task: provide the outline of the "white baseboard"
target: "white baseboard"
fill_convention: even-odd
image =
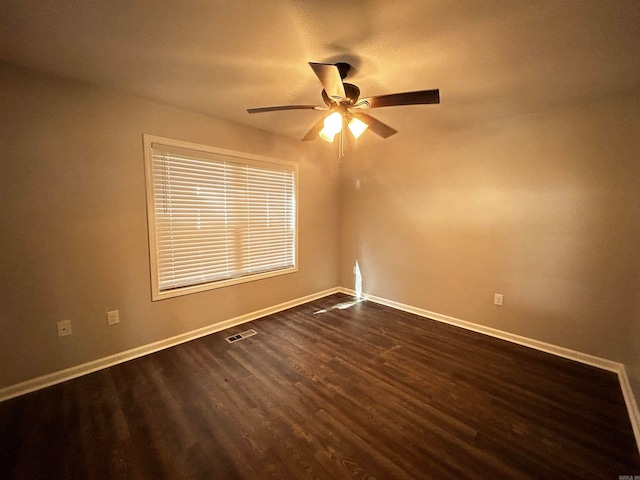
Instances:
[[[112,355],[29,380],[0,389],[0,402],[38,390],[112,366],[214,333],[238,325],[318,299],[339,292],[339,287],[330,289],[302,297],[230,319],[208,326]]]
[[[640,413],[626,371],[624,364],[529,338],[495,329],[434,312],[368,294],[361,294],[360,298],[420,316],[511,342],[568,359],[617,373],[639,451],[640,453]],[[339,292],[357,297],[356,291],[340,286]]]
[[[640,452],[640,412],[626,372],[626,369],[623,364],[622,367],[618,374],[622,390],[629,414],[635,437],[639,452]]]

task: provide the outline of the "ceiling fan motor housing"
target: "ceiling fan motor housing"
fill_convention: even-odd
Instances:
[[[322,97],[326,105],[330,107],[339,104],[350,106],[354,105],[357,101],[359,97],[360,93],[360,89],[355,85],[347,83],[343,83],[344,87],[346,98],[339,102],[336,102],[330,98],[324,89],[322,91]]]

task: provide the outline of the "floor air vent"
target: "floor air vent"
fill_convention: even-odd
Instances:
[[[253,336],[259,333],[252,329],[249,330],[245,331],[238,334],[227,337],[226,336],[226,341],[230,343],[233,343],[244,339]]]

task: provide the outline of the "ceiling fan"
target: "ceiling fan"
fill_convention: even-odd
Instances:
[[[317,122],[304,137],[302,141],[309,141],[319,137],[332,143],[336,135],[340,132],[341,153],[343,142],[342,133],[347,126],[356,139],[367,129],[386,139],[398,131],[364,112],[368,109],[392,106],[421,104],[436,104],[440,103],[439,89],[415,91],[359,98],[360,90],[356,85],[343,82],[351,68],[350,64],[341,62],[334,64],[308,62],[323,86],[322,97],[325,105],[291,105],[255,108],[246,109],[250,114],[285,110],[304,110],[311,109],[331,112]]]

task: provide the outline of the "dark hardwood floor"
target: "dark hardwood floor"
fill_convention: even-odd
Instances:
[[[617,479],[621,475],[640,475],[640,459],[616,374],[364,301],[342,309],[335,305],[353,300],[346,295],[335,295],[0,404],[0,477],[8,479],[429,479],[562,479]],[[259,334],[230,345],[223,338],[251,327]]]

